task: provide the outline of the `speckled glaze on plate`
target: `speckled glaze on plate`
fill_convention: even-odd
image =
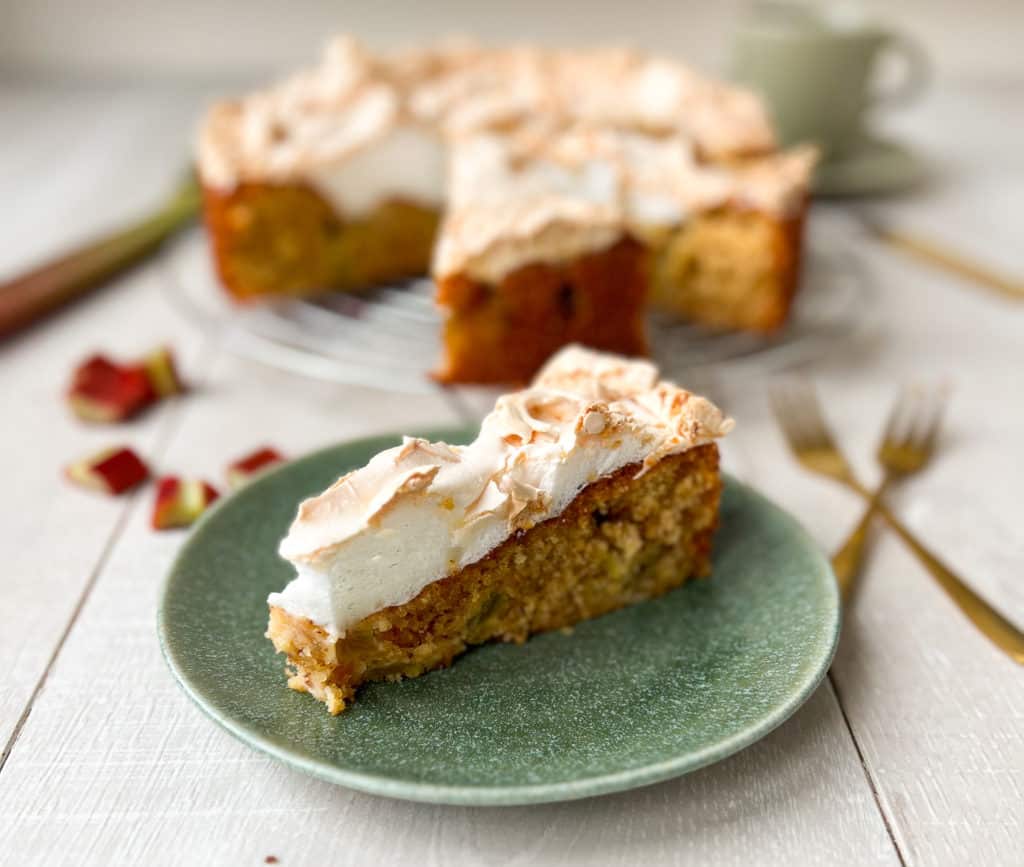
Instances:
[[[572,633],[538,635],[522,646],[492,644],[470,650],[447,669],[405,682],[364,686],[351,709],[333,718],[312,697],[286,689],[282,659],[264,636],[267,616],[266,595],[289,581],[292,568],[275,554],[300,499],[319,491],[399,438],[379,437],[331,447],[269,472],[214,508],[197,526],[166,579],[157,625],[166,659],[187,693],[217,722],[250,745],[318,777],[365,792],[427,802],[488,805],[552,802],[623,790],[670,778],[718,761],[761,738],[791,715],[824,677],[837,643],[840,621],[838,596],[828,562],[792,518],[746,486],[727,478],[712,579],[689,584],[660,598],[578,625]],[[430,431],[431,437],[466,442],[469,431]]]

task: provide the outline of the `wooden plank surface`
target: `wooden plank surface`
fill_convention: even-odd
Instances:
[[[979,635],[896,540],[883,535],[845,629],[833,675],[843,707],[905,862],[922,864],[1020,864],[1024,826],[1024,672]],[[1005,613],[1024,627],[1024,585],[1019,578],[1024,546],[1020,529],[1024,464],[1018,458],[1024,437],[1024,353],[1020,339],[1024,307],[996,299],[877,245],[863,247],[875,285],[884,292],[879,338],[834,355],[811,369],[834,425],[865,478],[878,478],[871,454],[900,383],[945,383],[951,390],[940,454],[928,471],[910,482],[893,498],[907,521],[932,548]],[[951,100],[919,115],[914,128],[936,165],[947,167],[946,183],[894,205],[891,217],[925,232],[941,226],[940,237],[988,258],[998,248],[1002,265],[1024,275],[1024,249],[1007,241],[1024,193],[1024,130],[1010,131],[998,121],[1011,105],[1024,105],[1024,91],[973,93],[971,99]],[[745,409],[731,447],[747,456],[749,478],[801,518],[830,551],[860,513],[857,501],[829,482],[811,477],[795,466],[772,423],[762,396],[752,391],[729,399]],[[991,193],[983,206],[976,195],[979,187]],[[955,138],[941,133],[953,125],[961,132]]]
[[[414,805],[362,795],[307,778],[249,750],[215,727],[177,688],[160,657],[153,622],[160,580],[180,543],[180,535],[149,532],[143,503],[133,511],[38,700],[0,784],[0,815],[12,820],[5,850],[15,859],[31,859],[36,852],[74,851],[85,863],[177,863],[190,855],[211,864],[259,863],[270,854],[284,863],[396,864],[563,863],[629,865],[641,851],[655,863],[687,863],[696,858],[726,864],[747,865],[756,853],[780,862],[812,853],[822,863],[838,863],[852,850],[865,863],[898,864],[835,699],[827,687],[779,731],[754,748],[712,769],[637,792],[571,804],[509,810],[475,810]],[[292,453],[326,442],[395,426],[423,426],[456,420],[432,399],[403,399],[400,419],[370,393],[304,384],[222,355],[211,377],[187,405],[163,464],[216,476],[233,446],[271,440]],[[780,804],[801,818],[780,822]]]
[[[170,327],[159,325],[147,312],[160,301],[151,270],[134,276],[130,284],[113,290],[65,320],[63,331],[47,330],[7,349],[0,370],[0,385],[9,414],[4,421],[0,466],[11,501],[4,511],[5,527],[0,539],[0,555],[5,563],[5,598],[0,610],[0,662],[6,675],[0,683],[0,741],[7,745],[75,610],[102,563],[136,494],[113,498],[74,488],[61,476],[64,465],[112,445],[128,444],[150,463],[173,425],[179,407],[172,401],[136,421],[115,427],[87,427],[73,420],[62,395],[72,367],[100,344],[128,357],[162,341],[171,340],[180,354],[183,370],[190,374],[200,363],[204,345],[197,334],[176,323]],[[111,324],[119,329],[108,339],[101,338]]]
[[[790,721],[759,745],[713,768],[639,792],[544,808],[465,810],[386,801],[328,786],[271,762],[227,737],[183,697],[159,657],[154,625],[158,584],[182,537],[147,530],[148,495],[114,503],[66,490],[55,473],[62,461],[109,441],[108,431],[79,430],[61,406],[60,390],[72,361],[96,345],[130,355],[158,339],[173,339],[200,389],[122,431],[166,469],[218,477],[227,459],[266,441],[290,453],[365,433],[437,425],[483,413],[490,394],[385,398],[373,391],[304,381],[233,358],[176,319],[161,295],[158,269],[147,268],[58,321],[0,349],[0,385],[11,409],[0,427],[0,468],[23,500],[7,513],[0,551],[8,566],[5,603],[0,609],[0,736],[25,722],[0,776],[0,850],[11,863],[257,863],[274,854],[285,864],[327,860],[354,864],[631,863],[1018,863],[1024,828],[1024,677],[978,637],[899,546],[883,538],[845,633],[830,684]],[[899,379],[948,377],[954,388],[945,447],[934,467],[899,495],[898,507],[929,542],[1009,614],[1024,622],[1024,587],[1019,580],[1022,465],[1017,459],[1024,429],[1020,384],[1022,308],[995,301],[874,246],[862,247],[881,295],[881,331],[810,368],[861,471],[874,474],[869,452]],[[0,103],[24,134],[0,140],[0,188],[28,206],[1,224],[16,244],[0,249],[0,274],[122,215],[123,202],[153,200],[185,145],[175,135],[198,102],[194,95],[2,89]],[[910,228],[940,226],[970,247],[1024,271],[1021,248],[1005,235],[1024,191],[1023,133],[999,122],[1024,105],[1021,89],[943,94],[904,118],[903,125],[946,170],[946,183],[886,207]],[[794,467],[766,410],[762,383],[723,379],[710,388],[741,421],[726,450],[726,466],[796,513],[826,548],[834,545],[858,513],[855,499]],[[64,118],[80,132],[61,152]],[[41,164],[58,166],[49,185],[39,183]]]
[[[833,670],[843,703],[907,862],[925,864],[1020,864],[1024,833],[1024,672],[979,636],[900,545],[883,538]],[[1024,586],[1019,573],[1024,557],[1021,444],[1024,440],[1024,348],[1021,343],[1024,309],[882,250],[873,260],[879,285],[892,288],[886,304],[886,339],[869,362],[880,372],[867,378],[859,401],[856,390],[836,406],[837,420],[859,431],[849,439],[868,455],[897,380],[944,381],[952,388],[942,452],[927,473],[907,484],[896,500],[910,525],[992,602],[1024,628]],[[955,92],[922,116],[916,129],[945,175],[913,210],[911,199],[894,207],[894,218],[1024,277],[1024,247],[1013,240],[1024,190],[1024,128],[1003,121],[1024,108],[1024,87]],[[834,367],[827,376],[834,393],[849,391],[850,371]]]
[[[72,489],[60,476],[63,465],[111,444],[128,443],[148,457],[172,425],[177,406],[168,403],[132,423],[115,427],[89,427],[75,421],[62,398],[73,365],[98,348],[130,359],[162,341],[172,341],[187,373],[199,363],[203,344],[200,334],[167,314],[152,268],[146,266],[60,317],[0,346],[0,392],[5,406],[0,417],[0,470],[9,499],[0,540],[0,556],[5,564],[5,598],[0,618],[0,749],[7,745],[74,612],[120,526],[131,497],[111,499]],[[1,88],[0,115],[9,134],[0,136],[0,186],[11,206],[0,213],[0,279],[72,242],[109,228],[157,200],[168,182],[165,165],[179,165],[186,145],[179,126],[193,107],[193,100],[170,99],[164,111],[134,92]],[[146,155],[136,160],[130,151],[143,137]],[[111,186],[125,194],[110,195]]]
[[[1024,827],[1024,678],[1020,669],[980,637],[897,542],[883,536],[843,636],[833,675],[844,709],[902,856],[908,864],[1019,864]],[[876,333],[851,345],[837,346],[832,356],[800,371],[814,378],[837,429],[865,479],[878,478],[871,453],[900,383],[946,383],[952,393],[942,450],[936,463],[895,498],[907,520],[927,542],[1005,613],[1024,626],[1020,490],[1024,489],[1024,464],[1017,458],[1024,440],[1024,352],[1020,339],[1024,307],[998,299],[862,238],[852,224],[848,235],[857,243],[881,307]],[[945,181],[877,208],[891,220],[1024,276],[1024,248],[1012,239],[1024,190],[1024,129],[1009,130],[1001,119],[1024,104],[1024,87],[953,93],[931,101],[895,127],[921,144],[926,157]],[[737,418],[740,424],[724,445],[724,465],[795,513],[827,550],[833,550],[859,516],[859,500],[831,483],[809,476],[794,464],[768,412],[763,380],[744,381],[721,376],[704,385]],[[835,225],[841,218],[839,206],[818,207],[818,218]],[[475,396],[473,410],[483,412],[488,398]]]

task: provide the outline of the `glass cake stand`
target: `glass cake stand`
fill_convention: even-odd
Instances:
[[[185,235],[162,261],[165,292],[173,306],[202,329],[221,331],[229,350],[253,360],[315,378],[406,393],[425,393],[439,388],[428,376],[440,355],[440,317],[432,302],[433,287],[429,279],[419,279],[357,295],[339,293],[314,300],[289,299],[236,307],[217,283],[203,234],[198,229]],[[802,283],[789,323],[780,333],[770,336],[716,331],[685,324],[652,312],[649,331],[653,358],[666,376],[685,382],[689,377],[712,371],[717,378],[734,374],[768,373],[823,357],[844,342],[862,336],[873,324],[873,288],[848,238],[821,223],[808,240]]]

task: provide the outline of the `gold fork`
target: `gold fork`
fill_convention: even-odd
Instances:
[[[861,570],[869,527],[878,510],[878,504],[892,483],[921,471],[930,461],[934,453],[945,399],[938,393],[926,393],[919,389],[904,389],[892,407],[877,452],[877,458],[884,471],[883,479],[875,490],[861,518],[843,545],[838,548],[832,559],[832,564],[844,601],[849,601]]]
[[[808,383],[795,383],[786,388],[779,388],[772,391],[772,407],[792,451],[799,462],[812,472],[832,478],[857,493],[869,503],[873,501],[877,512],[911,549],[944,591],[981,632],[1019,664],[1024,664],[1024,634],[966,585],[955,573],[919,542],[889,509],[881,498],[874,497],[871,491],[858,480],[838,447],[825,421],[813,388]]]

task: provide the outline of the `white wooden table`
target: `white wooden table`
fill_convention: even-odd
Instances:
[[[266,441],[291,454],[360,435],[465,421],[484,412],[483,401],[453,401],[440,393],[413,398],[307,381],[239,360],[178,318],[161,292],[167,264],[155,260],[59,317],[0,348],[0,476],[4,502],[0,527],[0,746],[0,862],[7,864],[260,864],[272,854],[285,866],[321,863],[411,865],[536,864],[1024,864],[1024,673],[975,632],[892,537],[881,537],[830,677],[794,717],[768,738],[731,759],[684,778],[625,794],[538,808],[470,809],[425,806],[370,797],[307,778],[245,747],[212,724],[178,689],[159,654],[154,611],[162,577],[184,536],[147,529],[151,490],[117,500],[72,490],[60,477],[61,465],[114,440],[130,441],[161,470],[219,477],[226,460]],[[883,301],[883,328],[876,339],[837,352],[811,369],[859,467],[875,478],[870,452],[896,386],[902,381],[948,379],[954,388],[941,459],[895,498],[908,522],[1010,617],[1024,623],[1024,307],[991,297],[865,241],[859,242]],[[187,156],[187,132],[205,95],[179,88],[3,85],[0,89],[0,277],[120,221],[160,198]],[[884,214],[1024,275],[1024,86],[942,87],[894,127],[921,145],[940,171],[931,188],[881,205]],[[841,490],[796,469],[767,413],[762,382],[718,383],[715,394],[740,421],[726,448],[726,466],[796,513],[826,549],[832,549],[855,519],[859,504]],[[71,418],[60,395],[73,364],[97,347],[129,357],[163,340],[173,344],[195,391],[120,429],[85,429]]]

